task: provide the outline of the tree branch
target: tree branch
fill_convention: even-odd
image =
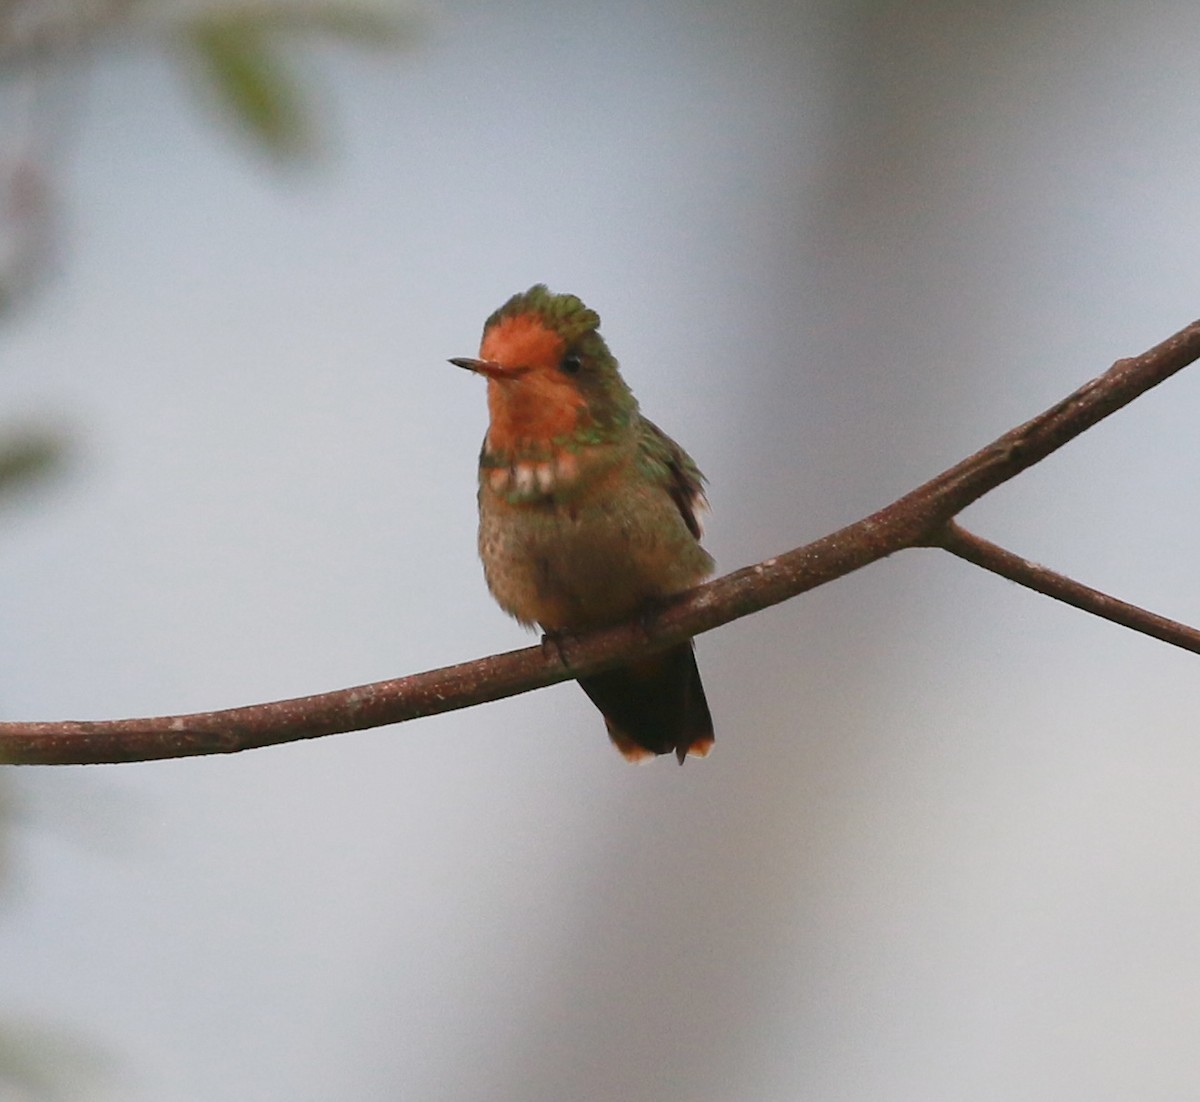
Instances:
[[[661,649],[829,582],[906,547],[944,545],[946,524],[964,508],[1200,357],[1200,322],[1196,322],[1140,356],[1121,361],[1049,409],[879,511],[821,539],[698,587],[668,604],[647,624],[641,620],[582,635],[566,645],[567,667],[552,648],[529,648],[407,677],[311,696],[208,713],[128,720],[0,723],[0,761],[16,764],[80,764],[136,761],[235,751],[388,724],[476,705],[558,682]]]
[[[1194,653],[1200,653],[1200,631],[1120,600],[1025,559],[964,529],[952,520],[947,523],[936,538],[938,546],[970,563],[1074,607]]]

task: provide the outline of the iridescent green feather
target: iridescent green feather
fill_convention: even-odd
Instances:
[[[529,313],[534,313],[542,318],[547,327],[560,334],[567,344],[573,344],[581,338],[599,329],[600,315],[587,307],[577,296],[568,294],[554,294],[543,284],[537,284],[526,291],[513,296],[490,316],[485,323],[485,331],[502,318]]]
[[[702,528],[697,514],[708,507],[703,488],[705,479],[695,462],[685,450],[648,419],[640,417],[638,458],[641,471],[655,482],[666,487],[693,536],[700,539]]]

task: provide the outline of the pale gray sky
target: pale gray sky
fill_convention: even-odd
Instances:
[[[824,3],[491,4],[450,1],[430,8],[423,36],[399,55],[304,54],[329,102],[331,150],[315,171],[275,173],[197,113],[166,59],[146,53],[101,59],[90,75],[60,180],[66,225],[57,278],[2,333],[4,417],[42,416],[74,431],[74,464],[65,479],[6,515],[0,543],[0,710],[9,718],[93,718],[219,707],[370,681],[524,644],[529,639],[490,603],[474,553],[474,465],[486,415],[482,387],[444,360],[475,351],[482,319],[510,294],[540,280],[593,304],[645,410],[693,452],[712,482],[709,544],[723,570],[747,564],[856,519],[1200,314],[1197,10],[1191,3],[905,7]],[[801,600],[701,638],[698,651],[719,734],[709,761],[630,768],[610,748],[599,717],[573,685],[415,724],[231,757],[123,767],[19,771],[10,782],[23,810],[0,924],[2,1013],[71,1030],[110,1055],[114,1070],[81,1099],[714,1102],[797,1099],[1178,1099],[1195,1094],[1200,980],[1200,772],[1195,659],[1066,609],[929,551],[907,553]],[[1183,375],[967,514],[981,533],[1168,615],[1199,622],[1196,418],[1200,375]]]

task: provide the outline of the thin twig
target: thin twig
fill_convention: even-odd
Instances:
[[[82,764],[146,760],[235,751],[383,725],[462,708],[528,691],[661,649],[824,584],[907,547],[939,545],[939,532],[959,511],[1200,357],[1200,322],[1194,323],[1137,358],[1122,360],[1054,406],[878,512],[814,542],[723,577],[679,597],[646,624],[644,618],[578,637],[565,648],[571,666],[566,668],[551,648],[529,648],[407,677],[306,697],[215,712],[145,719],[0,724],[0,760],[16,764]]]
[[[968,562],[1079,609],[1194,653],[1200,653],[1200,631],[1120,600],[1025,559],[964,529],[952,520],[946,524],[936,538],[936,545]]]

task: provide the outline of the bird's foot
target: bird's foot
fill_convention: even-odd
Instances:
[[[549,658],[553,652],[564,667],[570,668],[570,662],[567,651],[567,646],[576,639],[574,634],[563,630],[546,630],[542,636],[541,641],[541,647],[544,654]]]
[[[666,606],[666,602],[652,601],[642,606],[638,613],[636,620],[637,625],[644,638],[652,639],[658,629],[660,617]]]

